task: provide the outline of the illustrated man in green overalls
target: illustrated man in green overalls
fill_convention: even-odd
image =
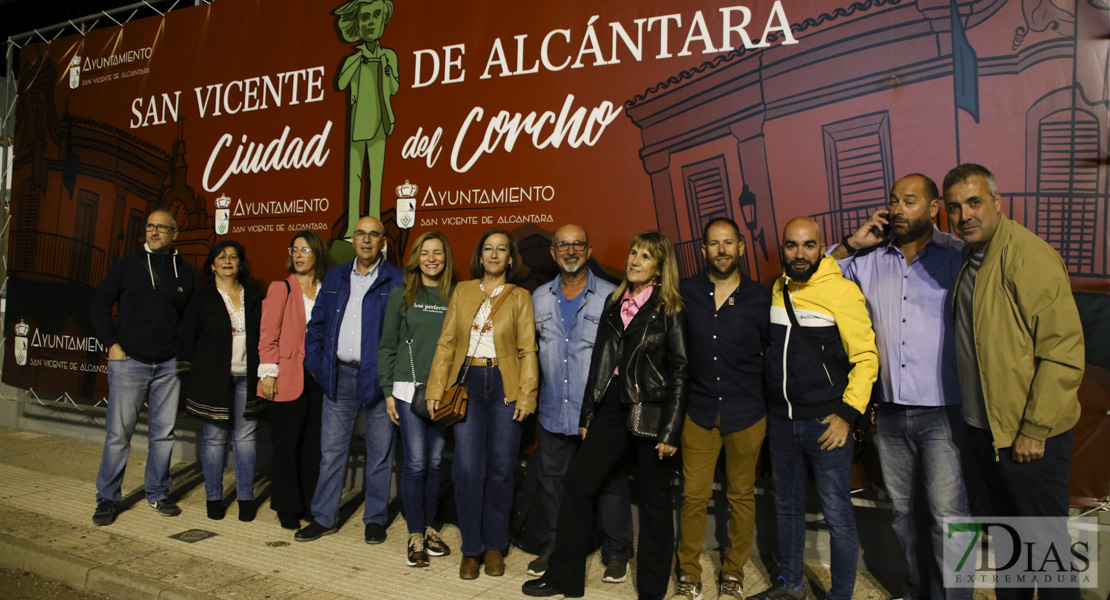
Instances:
[[[350,0],[334,11],[343,40],[350,43],[363,42],[355,47],[355,52],[344,60],[338,74],[337,89],[341,91],[349,88],[349,131],[347,215],[347,225],[344,237],[349,239],[360,216],[380,217],[382,180],[385,157],[386,138],[394,130],[395,120],[390,98],[400,89],[397,74],[397,55],[393,50],[382,47],[379,40],[392,16],[394,7],[392,0]],[[369,176],[368,189],[369,202],[366,212],[360,212],[364,165],[368,167]]]

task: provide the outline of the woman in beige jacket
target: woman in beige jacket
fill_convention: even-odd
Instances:
[[[477,579],[479,562],[484,559],[486,575],[501,576],[504,572],[503,554],[509,547],[509,525],[513,488],[513,473],[522,431],[521,422],[536,409],[538,379],[538,365],[532,301],[529,292],[506,282],[514,277],[519,266],[519,255],[513,235],[502,229],[489,229],[481,236],[470,263],[473,280],[459,283],[450,300],[432,366],[426,395],[431,409],[465,369],[469,400],[466,417],[454,425],[455,451],[452,473],[462,544],[461,579]]]

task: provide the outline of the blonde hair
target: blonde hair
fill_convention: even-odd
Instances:
[[[649,254],[657,263],[657,270],[655,285],[660,287],[661,308],[665,310],[667,314],[673,314],[683,309],[684,305],[679,288],[679,278],[676,256],[673,245],[669,239],[658,231],[646,231],[634,236],[630,242],[629,249],[641,248]],[[624,292],[629,286],[627,275],[627,256],[625,266],[626,273],[621,283],[611,296],[612,301],[619,302]]]
[[[418,236],[411,246],[408,259],[403,269],[405,284],[404,298],[406,307],[411,307],[417,296],[424,288],[420,266],[420,256],[423,244],[427,241],[432,239],[439,240],[442,244],[444,252],[444,265],[437,286],[440,292],[441,299],[446,300],[450,297],[450,293],[456,282],[456,276],[454,270],[452,249],[446,237],[438,231],[429,231]]]

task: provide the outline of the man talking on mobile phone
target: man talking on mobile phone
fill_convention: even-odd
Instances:
[[[971,599],[972,588],[944,589],[942,580],[944,525],[945,517],[966,517],[970,513],[961,464],[962,433],[961,396],[956,359],[953,291],[962,266],[964,242],[938,230],[934,223],[942,204],[936,184],[923,174],[910,174],[898,180],[891,189],[888,209],[880,210],[830,252],[838,260],[845,278],[857,283],[865,296],[879,350],[881,399],[875,406],[875,442],[878,450],[884,483],[892,502],[893,526],[906,566],[905,599]]]

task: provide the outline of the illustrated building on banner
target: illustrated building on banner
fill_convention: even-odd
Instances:
[[[20,72],[19,122],[26,133],[17,134],[13,155],[14,180],[22,182],[13,192],[13,212],[9,241],[8,330],[17,345],[23,342],[25,351],[8,354],[4,362],[5,381],[46,394],[63,393],[86,398],[105,396],[107,380],[102,376],[105,358],[94,337],[88,310],[96,287],[119,256],[139,251],[144,244],[146,216],[157,207],[171,211],[181,229],[174,244],[183,258],[199,268],[214,240],[213,218],[187,181],[188,168],[181,125],[171,152],[122,129],[66,110],[59,115],[55,106],[53,82],[57,80],[54,64],[44,56],[24,62]],[[67,368],[33,368],[38,364],[63,365]]]
[[[1106,53],[1077,52],[1076,39],[1092,40],[1104,34],[1110,15],[1105,5],[1078,1],[1074,13],[1052,6],[1049,12],[1001,10],[1004,3],[982,0],[903,3],[873,0],[805,20],[791,27],[805,43],[776,46],[756,53],[742,49],[671,77],[626,102],[626,115],[642,130],[641,162],[651,181],[659,229],[675,242],[683,277],[701,269],[700,238],[704,224],[721,215],[735,219],[748,233],[743,272],[766,282],[776,277],[779,225],[802,211],[817,220],[829,245],[858,228],[876,210],[884,207],[896,177],[919,171],[937,180],[960,162],[981,162],[998,176],[1004,211],[1048,241],[1062,255],[1075,282],[1110,279],[1108,212],[1110,169],[1105,159],[1110,127]],[[1012,123],[1013,103],[1024,101],[1025,123]],[[812,194],[813,181],[825,181],[825,194]],[[1024,148],[1024,152],[998,152],[998,148]],[[1045,78],[1045,68],[1061,75]]]

